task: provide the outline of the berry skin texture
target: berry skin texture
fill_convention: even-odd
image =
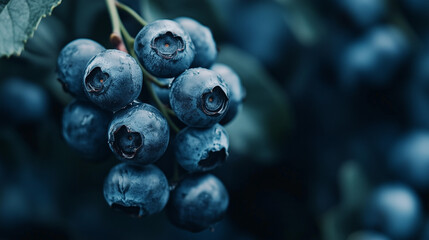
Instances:
[[[171,222],[176,226],[192,232],[199,232],[212,226],[223,218],[227,210],[229,202],[229,196],[222,182],[212,174],[200,174],[189,176],[182,180],[175,189],[171,192],[171,196],[167,208],[167,214]]]
[[[48,94],[45,89],[33,82],[16,77],[12,77],[3,81],[0,86],[0,114],[2,117],[0,121],[5,121],[12,124],[23,124],[36,123],[41,121],[48,115],[49,109],[49,99]]]
[[[363,222],[364,226],[370,229],[378,229],[392,239],[413,239],[422,221],[422,207],[419,199],[415,192],[410,188],[402,184],[396,183],[382,185],[374,191],[370,197],[366,207],[363,213]]]
[[[179,23],[186,32],[188,32],[194,44],[195,48],[195,57],[193,61],[191,66],[192,68],[199,67],[208,68],[213,65],[216,59],[217,55],[217,50],[215,41],[212,34],[211,30],[197,21],[191,18],[187,17],[180,17],[173,20]]]
[[[65,46],[61,51],[58,57],[57,62],[57,67],[58,79],[62,84],[65,91],[68,92],[76,98],[80,100],[87,100],[82,81],[88,61],[93,57],[106,49],[98,43],[92,40],[88,39],[76,39]]]
[[[380,26],[370,31],[362,38],[351,44],[345,50],[343,55],[341,56],[338,68],[340,81],[346,87],[353,87],[362,83],[368,86],[384,86],[392,79],[396,70],[398,69],[408,53],[408,46],[407,39],[401,31],[395,27],[391,26]]]
[[[86,95],[87,95],[88,99],[101,108],[112,111],[117,111],[133,101],[138,97],[141,91],[143,82],[143,75],[141,69],[136,60],[127,53],[117,50],[105,50],[91,59],[86,68],[83,81]]]
[[[141,165],[130,163],[120,163],[111,169],[104,183],[104,197],[110,207],[121,210],[133,216],[139,217],[151,215],[160,212],[166,206],[169,196],[169,189],[168,182],[164,174],[160,169],[153,165]]]
[[[167,122],[158,109],[148,104],[135,102],[128,107],[115,113],[108,130],[108,141],[110,148],[118,160],[124,161],[137,162],[144,164],[152,163],[158,160],[166,151],[169,141],[169,127]]]
[[[227,112],[229,104],[229,90],[223,79],[216,73],[214,71],[202,68],[193,68],[187,70],[173,81],[170,92],[170,104],[177,117],[184,123],[189,126],[194,127],[206,128],[212,126],[220,121]]]
[[[389,165],[392,170],[399,178],[412,186],[422,190],[427,188],[429,185],[429,177],[428,173],[429,169],[429,131],[422,130],[411,132],[398,141],[394,146],[389,158]]]
[[[171,20],[157,20],[145,26],[137,35],[135,39],[134,48],[139,60],[147,71],[156,77],[167,78],[176,77],[191,66],[195,56],[194,45],[188,33],[184,31],[182,27],[177,23]]]
[[[229,107],[225,115],[220,122],[220,123],[224,125],[230,122],[237,114],[241,109],[243,100],[245,99],[246,93],[245,89],[241,83],[240,79],[237,73],[228,66],[224,64],[220,63],[216,63],[210,68],[220,75],[228,86],[230,92],[230,96],[229,101],[230,99]]]
[[[175,157],[179,164],[186,170],[190,172],[200,172],[212,170],[224,163],[228,156],[229,140],[226,130],[221,125],[217,124],[209,128],[194,128],[188,127],[180,131],[176,136],[174,143],[174,149]]]
[[[112,114],[99,108],[88,102],[77,100],[75,100],[66,107],[63,112],[62,123],[62,134],[67,144],[85,158],[93,160],[102,160],[101,158],[105,157],[109,152],[107,141],[107,131],[109,123],[112,117]]]

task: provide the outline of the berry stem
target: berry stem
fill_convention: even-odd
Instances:
[[[116,49],[123,51],[126,51],[123,40],[121,34],[120,25],[121,27],[121,22],[116,6],[115,8],[115,4],[114,0],[106,0],[106,3],[111,20],[112,26],[112,32],[109,39]]]
[[[152,87],[152,83],[162,88],[168,88],[168,85],[162,83],[156,78],[148,73],[141,64],[134,50],[134,39],[129,33],[123,24],[118,14],[117,7],[124,10],[140,22],[143,26],[147,24],[137,13],[127,6],[114,0],[106,0],[107,5],[112,22],[113,31],[111,36],[119,36],[120,41],[124,47],[128,50],[131,56],[135,58],[143,72],[144,76],[148,81],[144,81],[149,93],[150,93],[151,97],[159,109],[166,119],[169,125],[176,133],[180,131],[180,128],[174,123],[170,117],[172,109],[170,109],[162,103],[157,95],[154,91]],[[122,38],[122,36],[125,40],[125,44]],[[116,40],[119,38],[115,38]]]
[[[171,109],[169,108],[166,109],[168,114],[174,116],[176,116],[175,112]]]
[[[169,85],[168,84],[164,84],[157,79],[157,78],[153,76],[149,73],[143,68],[143,73],[146,78],[150,80],[149,81],[161,88],[169,88]]]
[[[178,133],[180,130],[174,122],[173,122],[168,113],[168,109],[161,101],[154,91],[150,82],[146,81],[145,81],[147,89],[151,95],[152,99],[154,100],[156,105],[157,105],[161,112],[163,114],[171,128],[176,132],[174,133]]]
[[[133,9],[126,5],[120,2],[116,1],[115,3],[118,9],[119,9],[127,13],[143,26],[143,27],[147,25],[147,21],[146,21],[136,12]]]
[[[134,40],[128,32],[122,22],[120,22],[120,29],[122,34],[123,34],[127,49],[131,52],[133,50]]]

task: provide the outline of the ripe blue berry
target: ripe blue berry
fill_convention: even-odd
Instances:
[[[163,104],[168,105],[170,104],[169,101],[170,87],[168,88],[161,88],[154,84],[152,84],[153,88],[153,89]],[[159,81],[163,84],[170,86],[172,82],[175,79],[173,78],[158,78]]]
[[[75,100],[64,109],[62,120],[62,133],[64,138],[68,145],[79,153],[85,158],[90,159],[96,159],[98,160],[106,156],[109,151],[107,140],[107,129],[112,116],[111,113],[100,109],[88,102]]]
[[[138,97],[142,89],[143,75],[139,65],[136,60],[127,53],[117,50],[105,50],[90,60],[85,71],[84,79],[83,80],[86,94],[89,100],[101,108],[113,111],[117,111],[133,101]]]
[[[166,120],[156,108],[148,104],[142,103],[133,103],[128,107],[115,113],[113,119],[110,124],[108,132],[108,141],[110,148],[117,158],[122,161],[126,161],[139,162],[145,164],[152,163],[158,160],[165,152],[167,148],[169,140],[169,127]]]
[[[121,163],[111,169],[104,183],[104,197],[110,207],[121,210],[133,216],[140,217],[154,214],[161,211],[165,206],[169,197],[169,189],[168,182],[164,174],[160,169],[153,165],[140,165],[129,163]]]
[[[222,124],[226,124],[230,122],[235,117],[242,107],[242,103],[246,95],[246,91],[241,83],[240,79],[236,72],[226,65],[221,63],[215,63],[210,69],[214,71],[220,75],[227,85],[229,89],[230,96],[229,101],[229,107],[225,115],[220,122]]]
[[[229,141],[226,130],[220,124],[216,124],[209,128],[194,128],[188,127],[180,131],[177,135],[174,141],[174,149],[175,157],[179,164],[185,169],[190,172],[195,172],[210,171],[223,163],[226,159],[228,155]]]
[[[285,15],[282,7],[278,2],[272,1],[248,1],[247,3],[235,8],[227,19],[228,24],[224,25],[228,30],[228,38],[232,40],[236,45],[257,58],[265,65],[270,67],[277,66],[283,66],[284,62],[291,57],[292,49],[295,49],[295,40],[289,26],[284,19]]]
[[[339,73],[339,77],[342,84],[348,87],[358,85],[361,83],[374,86],[381,86],[386,85],[400,65],[403,61],[408,51],[407,41],[403,33],[395,27],[389,26],[382,26],[372,30],[363,37],[348,47],[340,59]]]
[[[367,205],[364,211],[363,221],[364,225],[370,229],[378,229],[393,239],[414,239],[413,237],[416,233],[422,220],[422,207],[419,199],[415,192],[410,188],[401,184],[388,184],[380,187],[375,190],[370,197]]]
[[[178,227],[194,232],[199,232],[212,226],[223,218],[227,210],[229,202],[229,197],[227,192],[221,181],[211,174],[200,174],[189,176],[182,180],[172,192],[167,208],[167,214],[171,222]]]
[[[0,87],[0,114],[2,117],[1,121],[6,121],[10,123],[24,124],[37,122],[43,120],[43,118],[47,116],[49,108],[49,98],[47,92],[40,86],[32,82],[19,78],[14,77],[5,80]]]
[[[93,57],[104,50],[106,49],[96,42],[92,40],[88,39],[76,39],[65,46],[61,51],[59,55],[57,60],[57,64],[58,80],[62,83],[64,90],[72,95],[78,99],[85,100],[86,98],[82,81],[88,61]]]
[[[335,0],[335,3],[338,4],[342,11],[344,11],[353,22],[355,24],[360,27],[368,27],[380,21],[387,10],[386,1],[382,0]]]
[[[393,172],[403,180],[409,184],[420,189],[426,189],[429,185],[429,177],[428,173],[429,169],[429,131],[416,131],[408,134],[398,141],[394,146],[390,154],[389,165]]]
[[[187,17],[181,17],[174,20],[179,23],[184,30],[190,35],[191,39],[194,44],[195,48],[195,57],[192,63],[191,67],[199,67],[208,68],[215,62],[217,55],[217,51],[216,44],[213,38],[211,30],[197,21],[191,18]]]
[[[195,55],[194,50],[194,45],[188,33],[184,31],[182,27],[178,23],[171,20],[157,20],[145,26],[137,35],[135,39],[134,48],[139,60],[148,72],[157,77],[168,78],[177,76],[190,67]]]
[[[189,126],[206,128],[212,126],[220,121],[226,113],[229,105],[229,91],[227,86],[223,79],[217,74],[214,71],[202,68],[193,68],[187,70],[175,79],[172,83],[170,94],[170,104],[177,117],[183,122]]]

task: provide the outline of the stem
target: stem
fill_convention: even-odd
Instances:
[[[166,109],[168,114],[174,116],[176,116],[175,112],[171,109],[169,108]]]
[[[168,84],[164,84],[157,79],[157,78],[153,76],[148,72],[147,71],[147,70],[143,68],[143,73],[146,78],[150,81],[156,85],[161,88],[169,88],[169,85]]]
[[[129,52],[133,52],[134,50],[134,39],[128,32],[122,22],[120,24],[120,28],[121,32],[123,35],[125,40],[126,46]]]
[[[121,23],[118,12],[115,6],[114,0],[106,0],[106,3],[111,20],[112,24],[112,32],[109,39],[116,49],[127,52],[122,38],[120,29]]]
[[[120,39],[122,44],[125,48],[124,42],[122,36],[124,37],[126,46],[131,56],[135,58],[139,65],[142,70],[145,77],[149,81],[144,81],[148,90],[152,98],[159,109],[166,119],[169,125],[177,134],[180,130],[170,117],[172,110],[167,107],[162,103],[157,95],[154,91],[151,84],[155,84],[160,87],[164,88],[168,88],[168,85],[163,84],[157,79],[153,76],[148,73],[141,64],[134,50],[134,38],[132,37],[124,26],[119,16],[116,6],[121,7],[124,9],[128,9],[127,12],[131,14],[135,13],[135,16],[131,15],[136,19],[140,19],[139,23],[146,23],[141,17],[130,8],[120,3],[116,2],[116,5],[114,0],[106,0],[107,5],[111,19],[112,23],[113,31],[111,35],[111,42],[114,35],[116,40]]]
[[[151,95],[152,99],[153,99],[160,110],[162,114],[163,114],[171,128],[176,132],[174,133],[178,133],[180,130],[174,122],[173,122],[168,113],[167,107],[163,104],[159,98],[155,93],[150,82],[146,81],[145,82],[149,92]]]
[[[137,13],[132,9],[124,4],[120,2],[116,1],[115,3],[118,8],[119,9],[125,12],[126,12],[138,22],[143,26],[143,27],[147,25],[147,22]]]
[[[113,0],[106,0],[107,7],[108,9],[112,24],[112,29],[113,27],[112,33],[114,33],[120,35],[120,24],[121,20],[120,20],[118,12],[115,6],[115,1]]]

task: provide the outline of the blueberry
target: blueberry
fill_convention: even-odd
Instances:
[[[138,97],[142,89],[143,75],[139,65],[135,59],[127,53],[117,50],[105,50],[90,60],[85,71],[84,79],[83,80],[86,94],[89,100],[101,108],[113,111],[117,111],[133,101]]]
[[[156,108],[148,104],[136,102],[124,109],[115,113],[109,127],[108,134],[108,141],[110,148],[118,159],[122,161],[128,161],[144,163],[145,164],[152,163],[158,160],[165,152],[169,142],[169,127],[166,120]]]
[[[238,46],[251,54],[260,60],[265,65],[269,67],[277,66],[283,69],[284,63],[290,58],[291,50],[295,48],[295,40],[285,20],[285,13],[282,6],[278,3],[274,1],[249,1],[235,9],[228,18],[228,24],[224,24],[228,31],[228,37]]]
[[[187,17],[179,17],[174,20],[179,23],[184,30],[190,35],[191,39],[194,44],[195,48],[195,57],[190,67],[198,67],[209,68],[215,62],[217,55],[217,50],[215,41],[213,38],[211,30],[197,21],[191,18]]]
[[[49,99],[47,91],[37,84],[17,77],[13,77],[5,80],[0,86],[0,115],[2,116],[2,120],[12,123],[19,124],[25,124],[38,122],[48,115],[49,107]]]
[[[160,169],[153,165],[139,165],[131,163],[120,163],[111,169],[104,183],[104,196],[106,201],[112,208],[121,210],[133,216],[140,217],[154,214],[161,211],[167,203],[169,196],[169,189],[168,182],[164,174]]]
[[[389,240],[389,238],[377,232],[371,231],[360,231],[352,234],[347,240]]]
[[[107,142],[107,131],[109,123],[112,117],[111,113],[98,108],[91,103],[78,100],[75,100],[68,105],[64,110],[62,118],[62,134],[68,145],[84,157],[88,159],[93,159],[100,160],[108,154],[109,150]]]
[[[339,72],[339,77],[342,84],[347,87],[352,87],[361,83],[374,86],[382,86],[387,84],[392,78],[406,56],[408,51],[407,40],[401,31],[392,26],[380,26],[372,30],[360,39],[348,46],[340,59],[338,68]]]
[[[220,75],[228,86],[230,92],[230,96],[229,101],[230,99],[229,107],[225,115],[220,122],[222,125],[229,123],[235,117],[242,107],[242,103],[246,95],[245,89],[241,83],[240,79],[236,72],[226,65],[221,63],[215,63],[210,69],[214,71]]]
[[[168,105],[170,104],[169,101],[170,87],[168,88],[161,88],[154,84],[152,84],[153,88],[153,89],[163,104]],[[158,78],[159,81],[163,84],[170,86],[172,82],[175,79],[173,78]]]
[[[190,172],[198,172],[211,170],[224,163],[228,155],[229,141],[227,132],[221,125],[217,124],[209,128],[193,128],[189,127],[185,128],[178,133],[174,141],[174,151],[176,159],[183,168]]]
[[[223,218],[227,210],[229,202],[229,196],[222,182],[214,176],[210,174],[199,174],[189,176],[182,180],[172,192],[167,208],[167,214],[171,222],[178,227],[194,232],[199,232],[212,226]]]
[[[78,99],[85,100],[86,98],[82,81],[88,61],[93,57],[104,50],[106,49],[98,43],[92,40],[88,39],[76,39],[65,46],[61,51],[59,55],[57,60],[57,64],[58,80],[62,83],[64,90],[72,95]]]
[[[338,4],[341,10],[345,12],[349,18],[353,21],[353,23],[360,27],[368,27],[375,24],[380,21],[386,12],[387,7],[385,0],[335,0],[335,4]]]
[[[403,180],[409,184],[420,189],[426,189],[429,185],[429,131],[422,130],[420,131],[415,131],[408,134],[401,139],[393,146],[389,159],[389,165],[393,172]]]
[[[413,237],[416,233],[422,220],[422,207],[419,199],[415,192],[410,188],[402,184],[396,183],[391,183],[376,188],[369,198],[367,205],[364,210],[363,219],[364,226],[370,229],[377,229],[384,233],[389,237],[393,239],[414,239]]]
[[[229,105],[229,91],[227,86],[223,79],[217,74],[214,71],[202,68],[193,68],[187,70],[175,79],[172,83],[170,94],[170,104],[177,117],[183,122],[189,126],[196,127],[203,127],[203,128],[212,126],[220,121],[226,113]]]
[[[137,35],[135,39],[134,48],[141,63],[148,72],[157,77],[168,78],[177,76],[190,67],[195,55],[194,48],[191,38],[188,33],[184,31],[182,27],[177,23],[171,20],[157,20],[145,26]]]

